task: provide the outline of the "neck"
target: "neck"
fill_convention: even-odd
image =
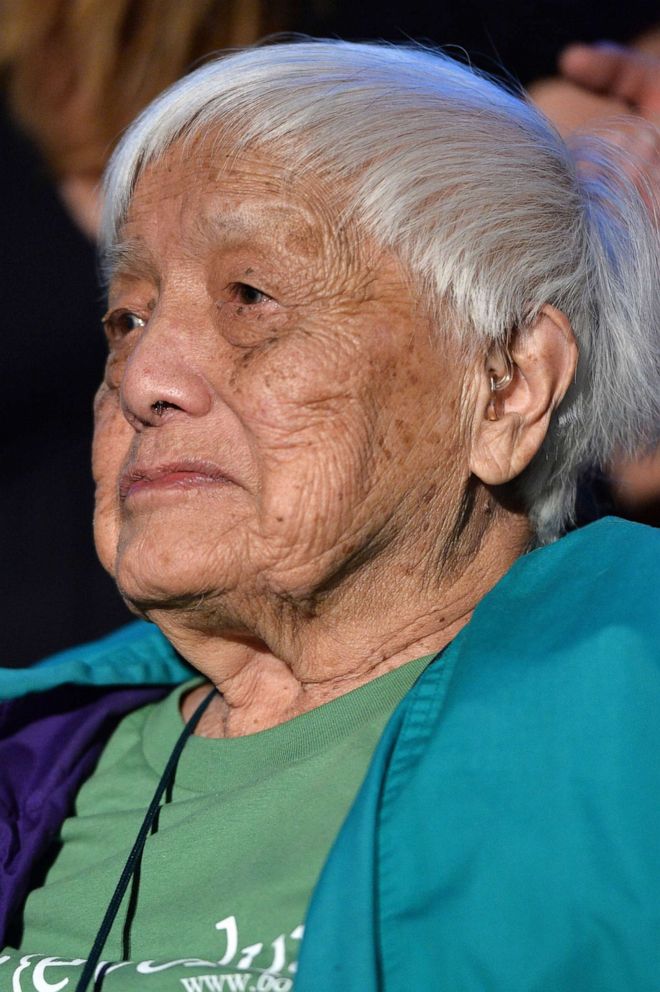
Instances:
[[[151,615],[182,655],[217,688],[219,694],[202,719],[196,733],[211,737],[233,737],[253,733],[282,723],[357,688],[415,658],[442,650],[469,621],[476,605],[524,551],[530,535],[523,518],[513,518],[508,527],[492,526],[470,559],[446,564],[441,577],[431,584],[426,570],[408,565],[387,568],[383,574],[352,582],[349,593],[302,616],[295,609],[285,618],[262,606],[257,623],[239,632],[214,627],[213,622],[199,623],[199,616],[156,610]],[[184,719],[189,717],[208,685],[188,695],[183,707]]]

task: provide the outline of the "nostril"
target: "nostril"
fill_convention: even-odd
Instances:
[[[167,401],[159,400],[151,404],[151,409],[156,416],[162,417],[166,409],[177,409],[176,405]]]
[[[121,407],[125,417],[137,430],[165,424],[172,417],[188,416],[197,417],[206,415],[212,404],[212,396],[204,378],[191,364],[190,357],[183,347],[183,342],[178,339],[174,348],[167,336],[167,327],[156,318],[152,319],[125,364],[119,387]]]

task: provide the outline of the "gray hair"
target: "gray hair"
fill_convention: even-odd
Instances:
[[[546,119],[523,99],[441,53],[416,47],[307,41],[251,49],[208,63],[164,92],[132,125],[116,151],[107,172],[103,243],[109,248],[118,236],[139,173],[178,140],[216,133],[233,148],[273,143],[292,170],[342,181],[349,194],[345,209],[406,264],[438,316],[450,306],[454,331],[470,350],[505,346],[514,331],[528,326],[547,303],[565,312],[573,327],[581,354],[576,378],[553,418],[543,447],[516,483],[540,542],[554,539],[572,518],[578,474],[587,465],[603,465],[617,452],[632,452],[657,440],[660,421],[658,333],[660,301],[660,239],[643,199],[625,171],[625,155],[599,139],[569,148]]]

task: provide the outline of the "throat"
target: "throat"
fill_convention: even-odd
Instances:
[[[187,721],[208,692],[210,683],[216,686],[217,693],[199,723],[196,734],[212,738],[235,738],[264,731],[298,717],[348,694],[421,658],[430,658],[444,648],[470,617],[466,615],[439,634],[435,631],[421,638],[401,637],[401,648],[392,654],[382,645],[370,646],[358,657],[335,644],[323,658],[308,658],[294,670],[289,663],[264,650],[253,650],[251,657],[245,657],[230,674],[220,673],[217,668],[213,678],[190,691],[182,702],[182,717]]]

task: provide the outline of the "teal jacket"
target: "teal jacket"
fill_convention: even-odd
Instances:
[[[609,518],[521,559],[479,606],[471,621],[410,692],[389,723],[362,788],[334,846],[311,903],[295,992],[422,992],[658,992],[660,988],[660,630],[659,589],[660,533]]]
[[[471,621],[402,701],[387,727],[353,807],[335,843],[312,898],[294,992],[660,992],[660,612],[658,608],[659,532],[608,518],[522,558],[480,604]],[[190,674],[154,628],[137,624],[106,641],[65,655],[29,671],[3,673],[0,697],[67,682],[175,682]]]

